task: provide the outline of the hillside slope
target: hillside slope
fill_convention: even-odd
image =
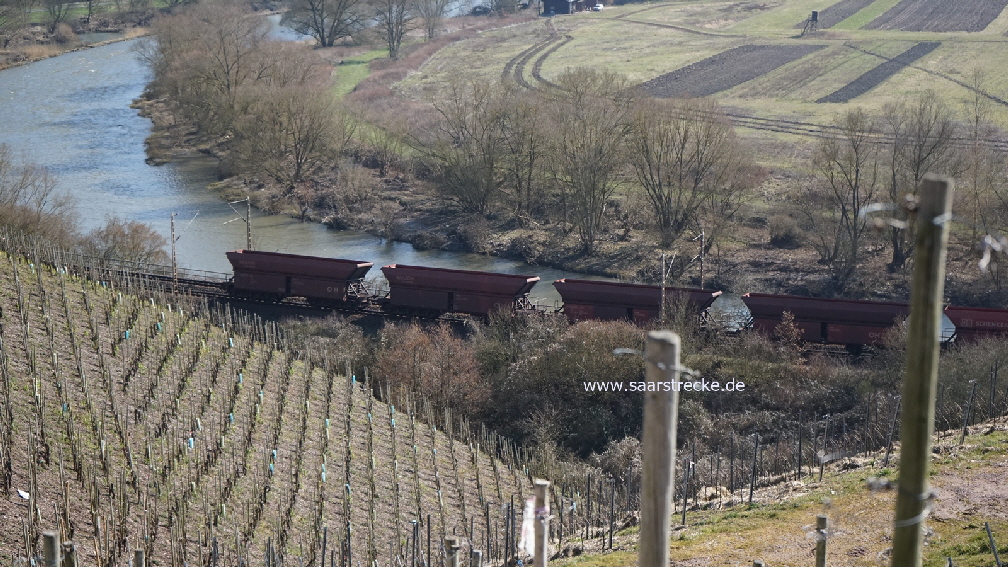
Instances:
[[[206,564],[213,556],[261,560],[268,545],[292,561],[302,557],[305,565],[318,565],[324,537],[330,559],[388,563],[391,555],[408,554],[413,519],[423,521],[421,548],[426,555],[426,530],[430,530],[435,558],[442,533],[470,534],[477,542],[503,529],[502,504],[530,493],[527,475],[479,450],[491,442],[498,455],[515,455],[514,449],[456,424],[455,441],[428,423],[457,423],[453,418],[434,419],[420,403],[405,411],[377,401],[359,379],[346,377],[345,363],[329,352],[297,353],[271,328],[234,313],[218,313],[196,300],[176,301],[134,279],[110,281],[99,274],[90,279],[0,253],[0,474],[0,515],[7,527],[0,531],[0,548],[6,558],[40,552],[38,533],[58,529],[75,542],[81,565],[122,565],[139,546],[159,565]]]

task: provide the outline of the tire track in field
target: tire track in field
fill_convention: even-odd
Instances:
[[[527,48],[512,58],[507,62],[501,74],[501,78],[505,80],[509,79],[513,75],[513,70],[518,61],[525,57],[529,54],[540,48],[542,42],[538,42]]]
[[[661,4],[653,5],[653,6],[615,16],[613,19],[624,19],[629,16],[637,14],[659,8],[668,6],[671,4],[663,3]]]
[[[746,36],[734,34],[722,34],[702,31],[675,25],[665,24],[643,20],[636,20],[625,18],[621,21],[632,23],[674,30],[676,31],[709,37],[726,38],[740,38]]]
[[[514,67],[514,79],[522,88],[531,89],[535,88],[524,78],[524,69],[530,60],[549,46],[557,41],[557,38],[552,38],[537,45],[520,59]]]
[[[506,64],[501,75],[502,79],[506,80],[511,77],[521,86],[528,89],[533,89],[532,85],[527,82],[524,77],[524,68],[530,59],[560,38],[551,21],[547,20],[546,26],[549,36],[544,40],[536,43],[521,52],[509,60]]]
[[[537,58],[534,64],[531,72],[532,76],[537,82],[550,87],[557,88],[556,84],[542,77],[541,72],[542,65],[546,59],[559,49],[574,39],[572,36],[568,35],[561,41],[554,44]]]

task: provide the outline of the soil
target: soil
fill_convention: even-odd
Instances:
[[[659,98],[668,98],[686,96],[704,97],[729,89],[770,72],[781,66],[826,47],[822,45],[799,44],[801,45],[746,45],[726,51],[641,84],[645,91]]]
[[[845,103],[865,93],[886,81],[900,71],[922,57],[930,53],[940,46],[942,42],[921,42],[899,55],[882,63],[833,93],[817,100],[816,103]]]
[[[859,11],[863,8],[871,4],[875,0],[842,0],[818,12],[817,29],[827,29],[841,22]],[[797,28],[803,28],[805,24],[805,20],[794,26]]]
[[[904,0],[865,26],[864,29],[880,29],[910,31],[951,32],[955,31],[976,32],[984,30],[1008,5],[1008,0],[957,0],[953,3],[946,0]]]

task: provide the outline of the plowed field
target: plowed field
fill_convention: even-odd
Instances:
[[[939,46],[941,42],[923,42],[915,45],[901,54],[884,62],[833,93],[817,100],[818,103],[837,103],[846,102],[869,91],[888,79],[921,57],[931,52]]]
[[[892,29],[906,31],[919,31],[950,32],[955,31],[978,32],[983,30],[1008,6],[1008,0],[904,0],[865,26],[865,29]]]
[[[824,45],[773,45],[769,46],[747,45],[726,51],[666,74],[662,75],[643,83],[641,87],[647,92],[658,98],[669,98],[683,96],[708,96],[729,89],[774,70],[790,62],[822,49]]]
[[[875,0],[840,0],[840,1],[818,12],[818,29],[826,29],[831,27],[848,18],[873,2]],[[805,24],[804,20],[796,25],[797,28],[802,28]]]

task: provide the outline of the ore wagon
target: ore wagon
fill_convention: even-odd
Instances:
[[[395,310],[408,313],[442,313],[451,312],[487,316],[493,311],[532,308],[527,295],[539,280],[538,276],[518,275],[393,264],[381,268],[389,284],[388,305]]]
[[[315,302],[342,302],[366,297],[361,281],[374,264],[366,262],[271,252],[240,250],[227,252],[227,256],[234,270],[233,289],[236,294],[250,296],[280,298],[291,296],[303,297]]]
[[[975,342],[986,336],[1008,336],[1008,310],[984,308],[963,307],[948,305],[944,311],[946,315],[956,328],[955,341]]]
[[[565,279],[554,280],[554,286],[563,300],[563,311],[571,322],[593,319],[608,320],[629,320],[644,326],[658,317],[661,308],[662,296],[662,286],[597,280]],[[685,301],[698,315],[707,309],[722,292],[702,289],[670,287],[665,286],[665,301],[671,303]]]
[[[760,333],[769,334],[781,323],[784,312],[789,312],[793,315],[795,324],[802,334],[801,339],[807,342],[854,345],[868,345],[881,343],[885,332],[894,325],[895,320],[909,315],[909,305],[901,303],[880,302],[840,299],[827,299],[795,296],[748,293],[742,296],[742,300],[749,309],[752,317],[752,327]]]

